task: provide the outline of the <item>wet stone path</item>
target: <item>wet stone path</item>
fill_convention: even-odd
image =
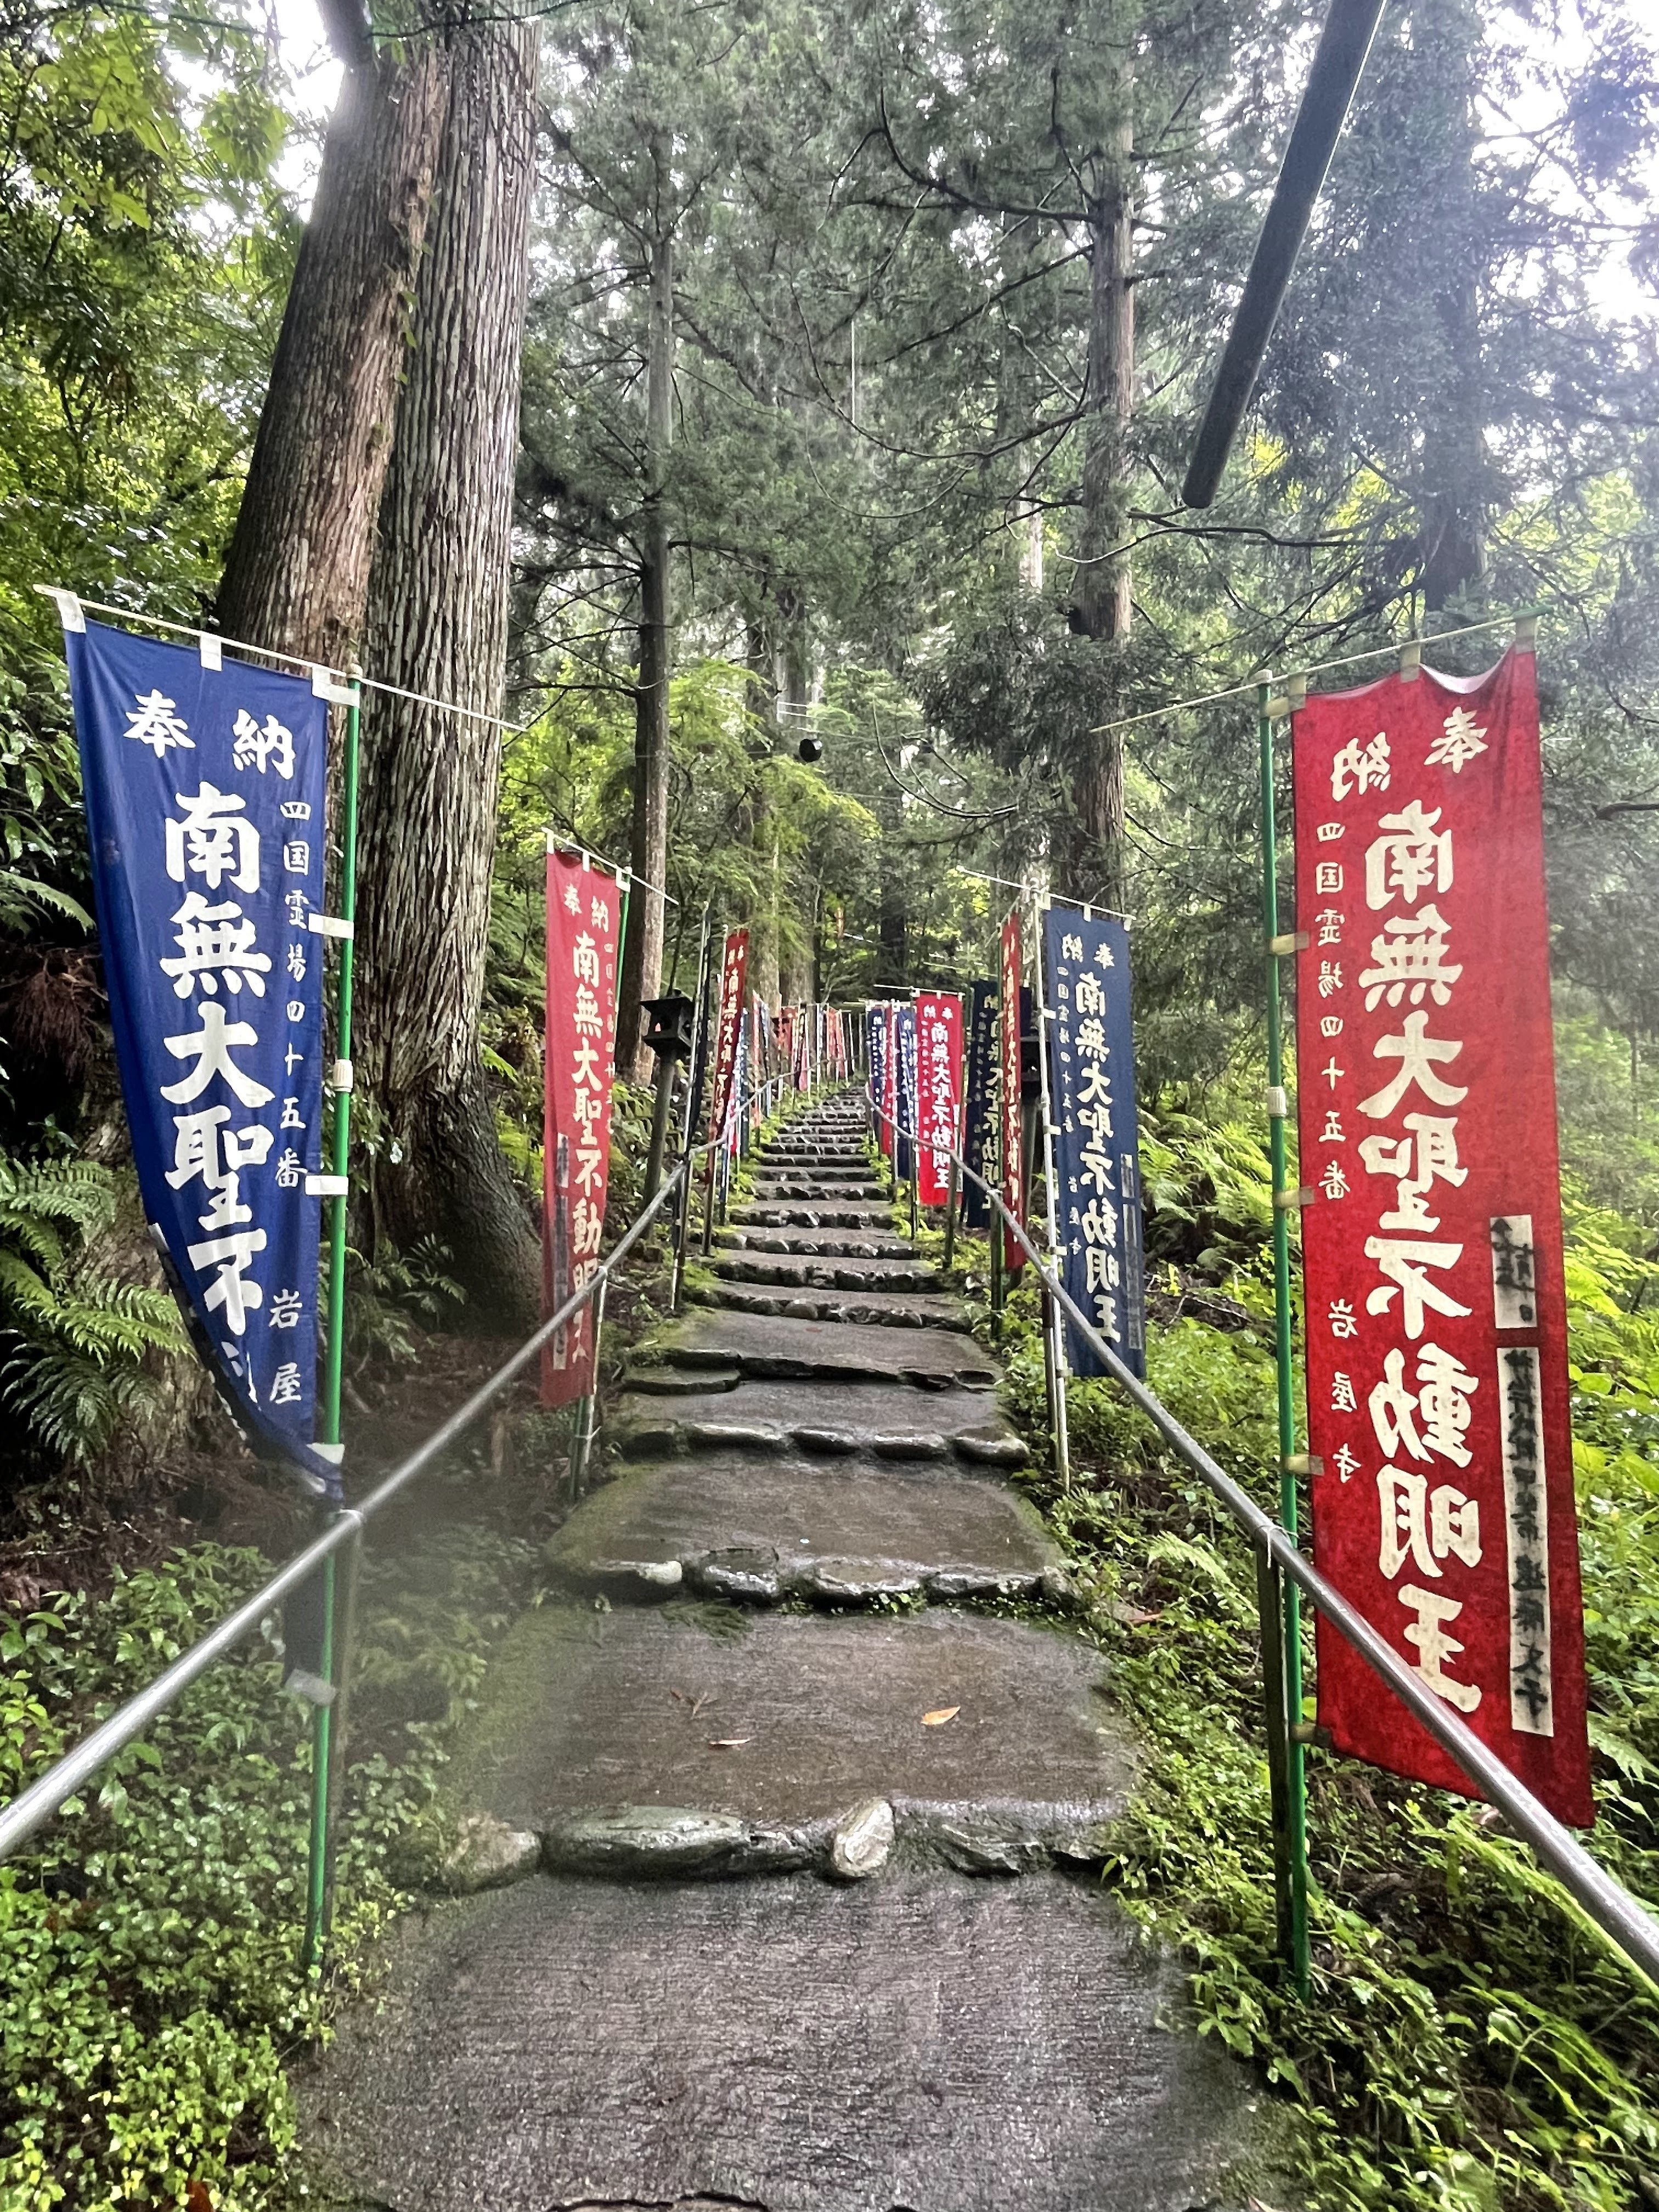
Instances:
[[[867,1161],[860,1105],[844,1095],[799,1116],[769,1146],[718,1248],[712,1287],[640,1358],[605,1433],[617,1456],[548,1547],[554,1596],[520,1621],[494,1663],[451,1787],[459,1831],[453,1898],[407,1917],[390,1939],[378,1984],[301,2087],[307,2137],[339,2203],[397,2212],[735,2205],[809,2212],[1168,2212],[1244,2205],[1255,2117],[1250,2083],[1178,2023],[1178,1976],[1142,1948],[1097,1875],[1133,1780],[1133,1744],[1105,1690],[1099,1654],[1065,1626],[1069,1589],[1059,1555],[1006,1477],[1026,1455],[994,1402],[995,1367],[902,1236]],[[984,1610],[995,1596],[1030,1601],[1025,1619]]]

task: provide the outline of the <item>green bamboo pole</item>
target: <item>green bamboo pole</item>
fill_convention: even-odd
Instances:
[[[1299,1516],[1296,1454],[1289,1236],[1289,1197],[1280,1000],[1273,736],[1267,708],[1270,689],[1265,683],[1257,688],[1262,842],[1262,911],[1267,945],[1267,1039],[1270,1150],[1274,1202],[1273,1229],[1280,1519],[1287,1534],[1297,1539]],[[1283,1589],[1283,1650],[1287,1834],[1291,1972],[1299,1994],[1308,1995],[1310,1979],[1304,1748],[1295,1733],[1302,1718],[1303,1699],[1299,1590],[1287,1581]]]
[[[320,1964],[327,1923],[331,1771],[333,1747],[333,1705],[317,1706],[313,1720],[313,1765],[306,1929],[301,1963],[308,1972]],[[318,1443],[335,1448],[342,1442],[341,1420],[348,1205],[344,1194],[330,1199],[325,1365]],[[343,1177],[348,1170],[350,1130],[350,1080],[355,947],[349,928],[342,939],[337,984],[337,1062],[346,1079],[334,1092],[330,1167],[331,1176]],[[354,690],[347,711],[342,803],[342,862],[339,893],[340,920],[355,925],[360,741],[360,695]],[[323,1680],[334,1685],[336,1562],[332,1556],[322,1565],[323,1632],[319,1671]]]

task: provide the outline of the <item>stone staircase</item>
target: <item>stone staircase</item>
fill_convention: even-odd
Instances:
[[[384,1981],[303,2085],[307,2136],[339,2203],[398,2212],[733,2205],[805,2212],[1184,2212],[1250,2202],[1262,2136],[1249,2080],[1177,2026],[1179,1976],[1145,1948],[1097,1877],[1133,1782],[1133,1749],[1091,1646],[1066,1625],[1072,1595],[1059,1553],[1008,1480],[1027,1455],[995,1406],[996,1366],[902,1237],[866,1156],[861,1104],[844,1094],[804,1113],[768,1146],[691,1310],[640,1356],[602,1430],[609,1480],[577,1507],[547,1549],[555,1595],[520,1620],[493,1666],[453,1780],[456,1899],[408,1917],[387,1944]]]

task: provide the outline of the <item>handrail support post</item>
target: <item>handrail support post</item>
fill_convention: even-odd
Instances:
[[[1278,866],[1273,725],[1269,710],[1272,686],[1265,681],[1257,690],[1262,866],[1261,893],[1266,956],[1267,1074],[1271,1173],[1274,1200],[1272,1238],[1274,1289],[1276,1389],[1281,1524],[1292,1543],[1298,1538],[1298,1481],[1291,1464],[1297,1455],[1288,1207],[1282,1200],[1289,1184],[1284,1089],[1283,1044],[1279,963]],[[1282,1692],[1290,1899],[1288,1962],[1297,1994],[1306,1999],[1310,1990],[1305,1752],[1292,1731],[1302,1718],[1303,1684],[1299,1592],[1292,1583],[1282,1584]]]

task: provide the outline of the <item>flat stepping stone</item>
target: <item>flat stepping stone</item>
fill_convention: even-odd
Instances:
[[[935,1268],[912,1255],[855,1260],[840,1255],[745,1254],[727,1253],[715,1260],[714,1271],[724,1280],[762,1285],[791,1286],[809,1291],[835,1289],[936,1293],[939,1281]]]
[[[910,1292],[891,1295],[872,1290],[794,1288],[723,1282],[707,1288],[687,1291],[687,1301],[752,1314],[908,1330],[932,1327],[960,1329],[966,1316],[961,1302],[951,1294]]]
[[[909,1592],[937,1599],[1004,1595],[1065,1599],[1069,1590],[1061,1558],[1031,1508],[993,1473],[975,1473],[958,1463],[946,1438],[914,1431],[887,1440],[895,1449],[810,1456],[779,1430],[732,1424],[727,1435],[668,1463],[627,1462],[627,1471],[584,1500],[544,1548],[550,1567],[567,1583],[637,1597],[683,1589],[768,1605],[792,1597],[855,1605]]]
[[[1206,2039],[1170,2029],[1182,1983],[1097,1884],[1050,1873],[1010,1884],[919,1871],[838,1888],[807,1875],[757,1882],[615,1883],[543,1876],[404,1920],[384,1947],[374,1997],[347,2008],[334,2043],[299,2081],[302,2137],[343,2198],[397,2212],[548,2212],[548,2208],[742,2206],[781,2212],[1242,2212],[1249,2191],[1228,2175],[1254,2153],[1258,2124],[1251,2078]],[[1253,2185],[1283,2204],[1284,2191],[1258,2176]]]
[[[938,1327],[903,1331],[702,1308],[690,1312],[655,1348],[657,1364],[720,1370],[736,1367],[746,1376],[792,1380],[915,1380],[921,1387],[989,1389],[997,1378],[994,1362],[967,1334]]]
[[[890,1230],[884,1233],[870,1231],[817,1231],[730,1227],[718,1231],[714,1240],[717,1250],[800,1255],[804,1256],[858,1259],[902,1258],[914,1261],[915,1247],[909,1239]]]
[[[877,1440],[943,1437],[959,1459],[1012,1468],[1027,1463],[1027,1449],[985,1393],[968,1390],[923,1391],[891,1381],[842,1383],[830,1397],[810,1382],[743,1381],[732,1393],[718,1372],[686,1369],[642,1371],[672,1375],[691,1387],[665,1406],[656,1393],[636,1386],[621,1398],[605,1426],[605,1437],[629,1457],[678,1455],[687,1448],[687,1425],[713,1429],[726,1422],[752,1423],[774,1427],[811,1454],[872,1452]],[[820,1440],[803,1446],[804,1435]]]
[[[731,1217],[734,1224],[807,1228],[892,1228],[891,1207],[887,1203],[860,1205],[820,1202],[757,1200],[734,1206]]]
[[[783,1863],[828,1864],[828,1837],[848,1812],[874,1798],[891,1804],[901,1860],[959,1863],[964,1870],[1023,1871],[1054,1855],[1083,1863],[1106,1856],[1134,1778],[1127,1730],[1104,1694],[1101,1655],[1075,1635],[945,1610],[911,1618],[755,1615],[743,1635],[711,1634],[696,1605],[598,1613],[578,1605],[546,1605],[523,1616],[491,1661],[480,1717],[445,1787],[456,1805],[544,1838],[545,1856],[596,1870],[675,1871],[688,1846],[702,1853],[702,1871],[767,1870]],[[669,1809],[704,1820],[736,1820],[737,1831],[657,1833],[647,1815]],[[953,1709],[949,1723],[924,1725],[923,1715]]]
[[[754,1161],[754,1172],[758,1176],[770,1176],[789,1180],[874,1180],[877,1171],[866,1158],[853,1155],[811,1158],[791,1158],[763,1153]]]
[[[654,1397],[702,1397],[715,1392],[736,1390],[742,1380],[740,1373],[733,1368],[722,1373],[713,1370],[697,1371],[662,1367],[628,1370],[624,1379],[629,1390]]]
[[[867,1177],[832,1183],[820,1177],[794,1179],[757,1176],[752,1185],[752,1199],[755,1203],[787,1203],[795,1205],[849,1204],[874,1205],[890,1203],[884,1188]]]

